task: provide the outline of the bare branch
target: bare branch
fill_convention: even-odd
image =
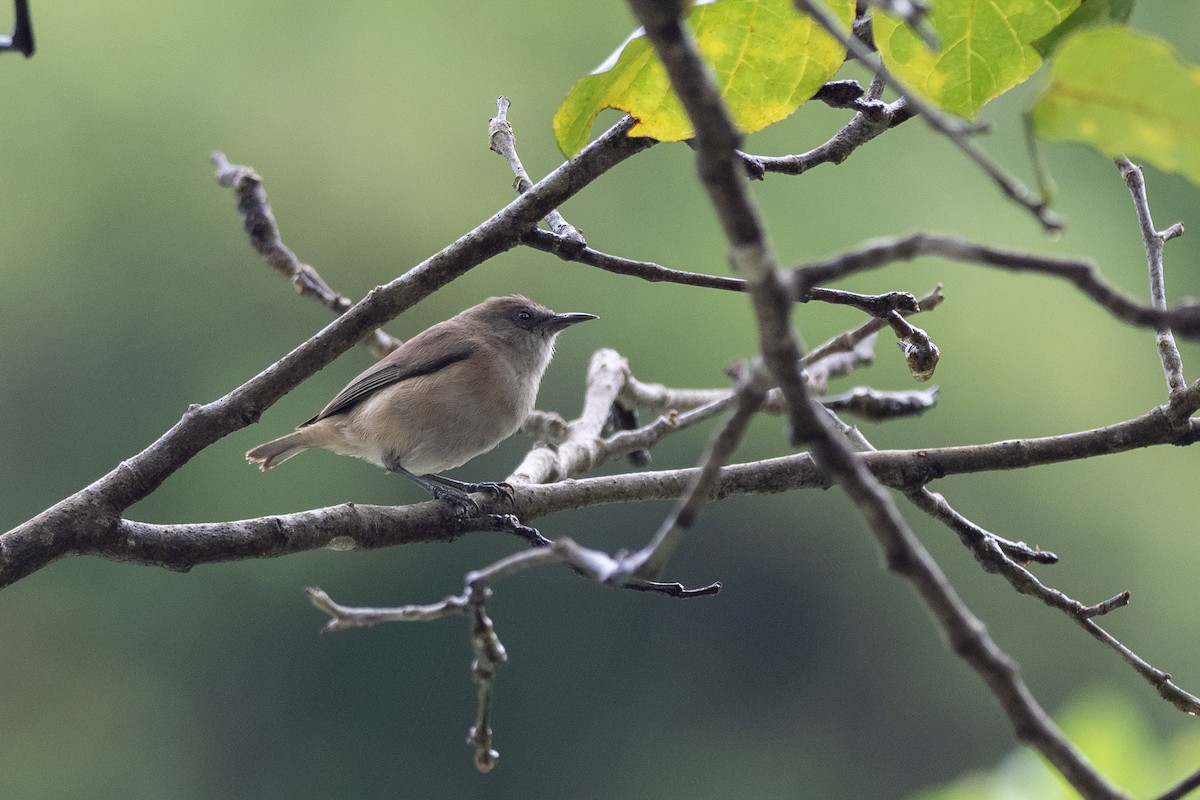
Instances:
[[[973,243],[951,236],[917,233],[900,237],[874,239],[859,247],[827,260],[802,264],[792,271],[791,279],[797,293],[807,292],[807,287],[887,265],[895,261],[908,260],[924,255],[934,255],[949,259],[1023,272],[1030,272],[1058,277],[1070,282],[1116,317],[1132,324],[1150,327],[1167,324],[1188,337],[1200,337],[1200,304],[1193,303],[1166,309],[1142,306],[1105,281],[1090,262],[1077,259],[1038,255],[1001,249]]]
[[[1094,622],[1094,618],[1126,605],[1131,597],[1127,591],[1092,606],[1085,605],[1044,584],[1012,558],[1020,558],[1003,540],[975,525],[952,508],[941,495],[924,488],[906,493],[916,506],[956,531],[986,570],[1002,574],[1018,592],[1035,597],[1047,605],[1062,611],[1091,635],[1114,651],[1154,687],[1160,696],[1181,710],[1191,714],[1200,713],[1200,700],[1171,681],[1170,675],[1147,662]]]
[[[1167,310],[1163,256],[1165,242],[1184,233],[1181,222],[1160,233],[1154,226],[1150,211],[1144,178],[1141,169],[1126,158],[1118,158],[1116,164],[1130,191],[1140,226],[1144,245],[1147,255],[1152,306],[1159,311]],[[1176,396],[1186,388],[1182,359],[1170,327],[1159,325],[1156,329],[1156,340],[1169,392],[1172,396]]]
[[[288,280],[299,294],[316,300],[339,316],[354,305],[351,300],[333,290],[312,266],[300,260],[290,248],[283,242],[260,176],[250,167],[230,164],[224,153],[214,152],[210,159],[216,167],[216,177],[221,187],[232,188],[237,199],[237,207],[252,246],[276,272]],[[362,342],[376,358],[381,358],[397,348],[402,342],[376,327]]]
[[[489,123],[489,148],[506,159],[515,176],[514,187],[519,194],[528,191],[533,185],[518,156],[515,144],[515,134],[506,114],[512,102],[506,97],[502,96],[497,99],[498,114]],[[563,247],[569,249],[582,249],[586,243],[581,233],[562,216],[556,209],[551,209],[544,218],[554,235],[558,236]]]
[[[871,316],[888,319],[892,314],[915,313],[922,310],[915,296],[908,292],[895,291],[877,295],[866,295],[843,290],[814,287],[808,290],[804,297],[798,298],[801,303],[815,300],[827,303],[852,306]]]
[[[807,366],[818,364],[836,353],[852,352],[859,343],[881,330],[892,320],[885,318],[874,318],[865,322],[853,330],[834,337],[806,354],[802,362]],[[940,283],[930,293],[919,299],[918,304],[922,311],[928,311],[937,307],[944,299]]]
[[[903,315],[914,313],[922,307],[910,292],[891,292],[879,295],[866,295],[835,289],[809,287],[796,297],[797,302],[819,301],[856,307],[890,325],[896,333],[910,370],[918,380],[927,380],[932,376],[939,357],[938,349],[921,329],[913,327],[903,319]],[[565,260],[583,263],[614,273],[636,277],[653,282],[662,281],[692,286],[742,292],[748,291],[746,280],[675,270],[652,262],[636,261],[600,252],[588,247],[575,247],[569,241],[550,232],[533,229],[522,239],[525,244],[557,255]],[[930,308],[942,299],[938,292],[923,302]],[[881,325],[867,330],[878,330]]]
[[[856,387],[846,392],[835,396],[821,398],[822,405],[831,410],[850,413],[867,420],[874,422],[900,417],[915,416],[933,407],[936,403],[938,391],[936,387],[927,390],[881,391],[866,387]]]
[[[951,641],[951,647],[979,673],[1007,712],[1018,738],[1035,746],[1077,790],[1096,798],[1123,796],[1090,765],[1039,706],[1019,676],[1014,664],[993,642],[982,623],[962,603],[934,561],[906,525],[889,496],[811,402],[798,369],[800,351],[787,319],[788,293],[779,276],[754,205],[740,177],[740,163],[733,160],[738,137],[710,74],[681,20],[682,6],[669,0],[630,0],[630,4],[664,65],[672,85],[696,130],[697,169],[731,245],[731,261],[746,275],[754,303],[763,359],[788,401],[793,442],[811,442],[816,460],[834,475],[862,513],[883,550],[888,566],[910,580]],[[830,27],[843,37],[835,21]]]
[[[754,164],[765,173],[771,172],[786,175],[800,175],[821,164],[840,164],[847,160],[853,152],[882,133],[912,118],[915,114],[907,98],[902,97],[891,103],[884,103],[878,100],[866,99],[857,103],[858,113],[828,140],[817,147],[804,153],[781,156],[766,156],[741,154],[743,158]]]
[[[858,101],[865,96],[866,92],[857,81],[848,79],[828,81],[813,95],[812,99],[823,103],[832,108],[841,108],[854,109],[858,107]]]
[[[583,474],[611,457],[611,453],[603,449],[601,435],[618,392],[628,372],[628,364],[615,350],[603,349],[593,354],[587,374],[584,406],[579,418],[568,424],[566,437],[555,447],[546,446],[534,447],[520,464],[505,481],[514,485],[525,483],[549,483],[572,475]]]
[[[629,259],[601,252],[590,247],[574,248],[567,241],[551,232],[539,229],[532,229],[522,239],[522,243],[535,249],[554,254],[565,260],[589,265],[611,273],[634,277],[651,282],[667,282],[684,285],[738,292],[746,291],[744,283],[741,279],[709,275],[673,269],[651,262]]]
[[[1128,591],[1124,591],[1104,601],[1082,609],[1081,613],[1085,618],[1089,618],[1105,615],[1119,608],[1125,607],[1129,602],[1132,594]],[[1193,702],[1193,708],[1197,707]]]
[[[469,532],[501,531],[515,534],[509,514],[528,522],[554,512],[622,502],[677,499],[697,476],[694,468],[587,478],[556,484],[515,483],[512,502],[486,494],[478,494],[480,514],[463,517],[436,500],[396,507],[350,504],[241,521],[180,524],[155,524],[117,518],[106,536],[78,536],[64,550],[56,539],[48,542],[29,538],[45,524],[46,514],[0,538],[1,588],[66,555],[89,555],[183,572],[201,564],[280,556],[317,549],[347,550],[389,547],[413,542],[450,541]],[[1184,445],[1200,441],[1200,421],[1191,421],[1181,433],[1159,407],[1141,417],[1094,430],[1048,437],[957,447],[880,451],[861,454],[862,463],[883,483],[906,492],[948,475],[1023,468],[1118,453],[1161,444]],[[774,493],[807,488],[830,488],[834,480],[806,453],[722,467],[716,498]],[[106,531],[108,523],[92,509],[89,519],[96,530]],[[102,497],[97,491],[82,498]]]
[[[308,587],[305,591],[310,601],[314,606],[328,615],[330,619],[322,628],[323,633],[337,632],[351,628],[370,627],[384,622],[407,621],[429,621],[443,618],[447,616],[464,614],[468,600],[463,596],[451,596],[438,603],[423,605],[411,605],[389,608],[349,607],[337,603],[324,591],[315,587]]]

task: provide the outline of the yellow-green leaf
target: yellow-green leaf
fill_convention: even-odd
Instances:
[[[1144,160],[1168,172],[1181,173],[1194,183],[1200,185],[1200,68],[1182,62],[1168,43],[1152,35],[1117,27],[1083,29],[1062,40],[1054,56],[1049,84],[1030,113],[1035,132],[1044,139],[1084,141],[1108,156],[1126,155]]]
[[[1081,4],[1079,0],[936,0],[927,19],[941,40],[941,51],[931,52],[911,30],[893,18],[877,13],[873,22],[876,44],[887,66],[910,87],[944,110],[970,119],[988,102],[1029,78],[1043,62],[1032,44],[1056,27]]]
[[[788,116],[813,95],[844,61],[844,48],[808,18],[795,11],[792,0],[720,0],[695,5],[688,18],[701,52],[715,73],[724,100],[740,130],[752,133]],[[561,150],[570,157],[588,142],[592,125],[600,112],[608,107],[626,112],[638,120],[629,135],[651,137],[665,141],[679,141],[693,136],[691,124],[671,88],[663,67],[640,28],[597,70],[577,82],[554,117],[553,128]],[[854,14],[855,0],[837,0],[827,3],[848,28]]]
[[[1065,36],[1083,27],[1101,25],[1122,24],[1127,22],[1133,11],[1134,0],[1085,0],[1076,11],[1071,14],[1060,25],[1032,44],[1043,57],[1050,53]]]

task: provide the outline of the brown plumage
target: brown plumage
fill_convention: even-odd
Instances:
[[[489,299],[423,331],[355,378],[318,414],[298,427],[295,432],[251,449],[245,457],[265,471],[310,448],[320,447],[342,455],[355,456],[411,478],[436,496],[463,500],[463,491],[474,491],[479,485],[451,481],[434,474],[458,466],[491,449],[517,431],[534,406],[540,382],[553,354],[554,338],[567,326],[596,317],[583,313],[558,314],[524,297],[517,295]]]

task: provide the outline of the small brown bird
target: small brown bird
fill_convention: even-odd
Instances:
[[[253,448],[245,457],[265,471],[310,448],[320,447],[338,454],[360,458],[407,477],[437,498],[474,506],[467,493],[481,490],[504,491],[502,484],[462,482],[437,475],[490,450],[517,431],[533,409],[542,376],[552,358],[556,335],[570,325],[597,317],[584,313],[558,314],[520,295],[489,299],[423,331],[356,377],[317,415],[299,426],[295,432]]]

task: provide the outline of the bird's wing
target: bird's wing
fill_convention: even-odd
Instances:
[[[394,352],[363,372],[333,398],[321,412],[297,427],[303,427],[328,417],[348,410],[384,387],[417,377],[434,373],[453,363],[466,359],[474,351],[470,343],[462,341],[461,337],[439,329],[435,326],[410,340]]]

